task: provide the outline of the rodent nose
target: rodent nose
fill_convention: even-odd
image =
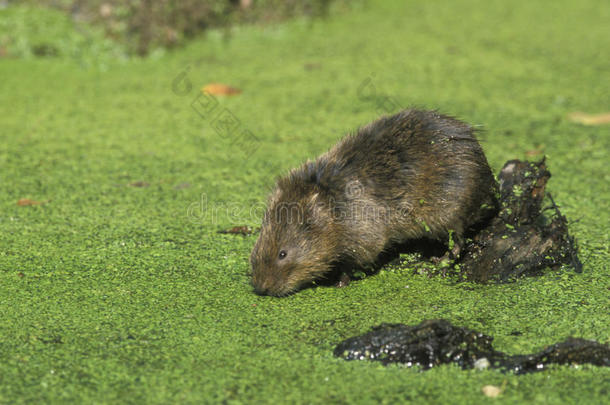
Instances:
[[[263,296],[268,295],[268,290],[269,289],[258,286],[256,286],[255,285],[254,290],[257,295]]]
[[[253,287],[256,294],[261,296],[265,295],[269,295],[269,283],[265,281],[261,282],[258,280],[252,280],[251,284]]]

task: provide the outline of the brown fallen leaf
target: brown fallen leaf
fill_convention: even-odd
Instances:
[[[590,125],[590,126],[606,124],[610,124],[610,113],[592,114],[581,112],[574,112],[567,115],[570,121],[584,125]]]
[[[148,182],[142,181],[134,181],[136,182],[129,183],[128,186],[133,187],[148,187],[150,184]]]
[[[250,226],[236,226],[228,229],[220,230],[219,229],[218,233],[225,234],[233,234],[248,235],[252,234],[253,230]]]
[[[25,198],[21,198],[23,199],[18,200],[17,205],[20,206],[25,206],[42,205],[47,203],[49,201],[37,201]]]
[[[525,152],[525,155],[528,157],[534,157],[539,156],[543,154],[543,151],[536,149],[532,150],[529,150]]]
[[[99,8],[99,12],[100,14],[103,18],[107,18],[111,16],[113,13],[113,8],[111,4],[106,3],[102,3]]]
[[[241,93],[241,90],[224,84],[216,83],[211,83],[204,86],[201,90],[202,92],[207,93],[214,95],[236,95]]]
[[[176,190],[179,190],[189,188],[191,186],[190,183],[186,182],[184,182],[174,186],[175,191]]]
[[[502,392],[503,388],[497,386],[491,385],[486,385],[481,388],[484,395],[491,398],[495,398],[499,396]]]
[[[309,62],[311,63],[305,63],[303,66],[305,70],[309,71],[322,68],[320,63],[313,62]]]

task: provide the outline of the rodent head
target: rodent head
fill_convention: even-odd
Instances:
[[[279,186],[270,200],[262,223],[260,235],[255,245],[250,258],[252,269],[252,283],[256,293],[263,295],[285,296],[295,291],[331,270],[331,264],[336,258],[339,251],[336,232],[328,204],[324,202],[319,192],[312,190],[297,192],[283,192]]]

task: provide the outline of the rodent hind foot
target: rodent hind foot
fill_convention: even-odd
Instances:
[[[338,288],[342,288],[347,286],[350,284],[351,280],[350,276],[346,272],[342,272],[340,277],[338,281],[336,282],[335,287]]]

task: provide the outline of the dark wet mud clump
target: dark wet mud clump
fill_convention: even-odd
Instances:
[[[564,264],[570,265],[579,273],[583,268],[578,256],[575,241],[568,233],[567,220],[560,212],[552,197],[545,193],[546,184],[551,175],[544,160],[537,162],[511,160],[505,164],[498,177],[500,209],[497,215],[481,230],[468,240],[455,267],[456,271],[465,279],[476,282],[505,281],[526,275],[530,276],[540,274],[546,268],[554,268]]]
[[[360,336],[350,338],[340,343],[334,350],[334,355],[349,360],[369,360],[380,361],[385,365],[391,363],[399,363],[409,367],[418,366],[425,370],[443,364],[455,363],[464,369],[478,369],[495,368],[520,374],[544,370],[549,364],[592,364],[598,366],[610,366],[610,346],[584,339],[572,338],[548,347],[537,353],[524,355],[508,355],[494,349],[492,345],[493,338],[476,331],[455,326],[445,320],[427,320],[415,326],[409,326],[402,324],[384,324],[374,327],[372,331]]]

